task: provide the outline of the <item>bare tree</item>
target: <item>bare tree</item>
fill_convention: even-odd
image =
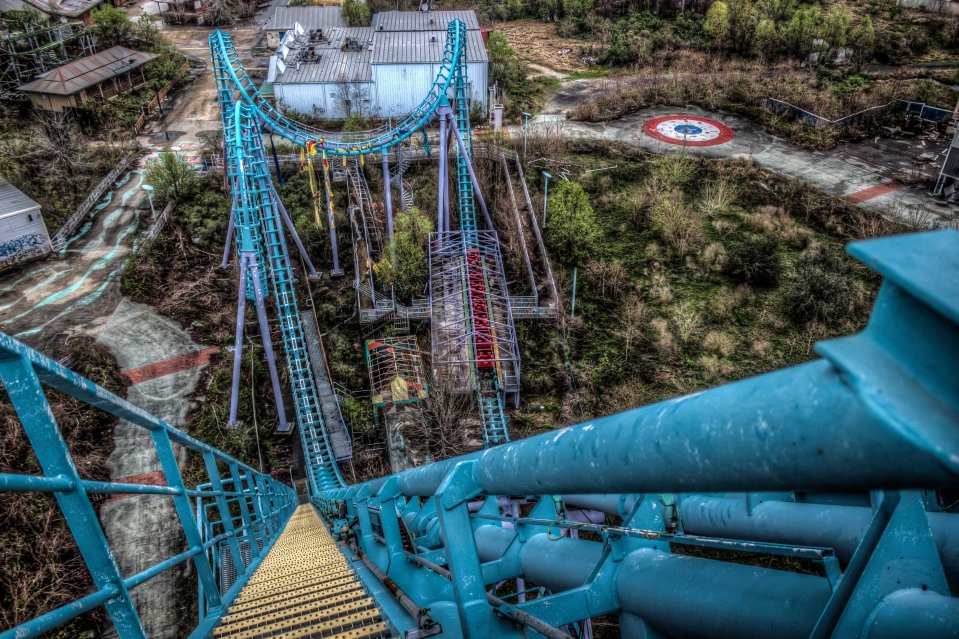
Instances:
[[[624,356],[628,360],[631,347],[634,341],[643,334],[646,324],[646,307],[644,303],[638,296],[634,294],[627,298],[623,310],[618,316],[620,324],[616,332],[618,336],[622,337],[625,342],[625,349]]]
[[[449,380],[435,378],[429,388],[429,393],[423,404],[424,419],[419,422],[416,427],[407,430],[407,437],[410,442],[429,450],[431,457],[435,460],[444,459],[462,454],[481,446],[482,439],[479,430],[475,399],[472,393],[457,392]]]

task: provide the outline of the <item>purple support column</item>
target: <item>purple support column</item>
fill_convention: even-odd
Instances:
[[[289,429],[285,412],[274,352],[272,346],[272,341],[267,320],[264,301],[259,274],[255,258],[249,268],[254,287],[256,307],[262,340],[271,377],[279,421],[278,430],[285,431]]]
[[[471,159],[466,149],[465,144],[456,124],[451,111],[449,110],[448,115],[452,132],[462,155],[478,202],[487,224],[490,229],[494,228],[482,193],[472,165]]]
[[[234,207],[231,207],[225,244],[221,266],[221,268],[227,268],[229,262],[229,258],[235,226],[235,214]]]
[[[389,242],[393,242],[393,217],[392,210],[391,189],[389,173],[389,167],[388,152],[385,146],[381,151],[382,155],[382,161],[384,185],[385,201],[387,216],[387,224],[388,238]]]
[[[237,426],[238,399],[241,370],[242,346],[245,317],[246,297],[245,293],[248,261],[250,257],[246,254],[240,254],[240,275],[238,289],[237,323],[236,327],[232,385],[229,418],[227,428],[231,429]]]
[[[450,133],[447,127],[446,136],[441,142],[444,148],[444,152],[446,159],[446,183],[444,189],[444,228],[447,232],[451,230],[450,219],[451,214],[450,199],[449,172],[449,141]]]
[[[446,120],[442,116],[439,121],[439,165],[438,180],[439,184],[437,206],[437,232],[442,233],[447,230],[444,225],[444,219],[445,211],[444,204],[446,200],[446,191],[448,187],[447,173],[448,163],[447,158],[446,135]]]
[[[281,201],[275,189],[271,191],[270,196],[280,215],[287,227],[291,235],[298,250],[306,265],[309,277],[319,277],[304,246],[296,231],[293,223],[287,211]]]

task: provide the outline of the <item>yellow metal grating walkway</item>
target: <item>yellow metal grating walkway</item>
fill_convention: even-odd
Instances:
[[[329,637],[348,639],[370,639],[391,636],[381,614],[312,507],[308,504],[299,506],[273,547],[241,590],[212,634],[218,639],[299,639]]]

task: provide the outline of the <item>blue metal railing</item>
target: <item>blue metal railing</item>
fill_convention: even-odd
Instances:
[[[954,376],[959,353],[959,251],[959,231],[940,231],[851,244],[850,252],[885,277],[868,324],[861,333],[817,344],[822,359],[328,492],[314,500],[332,528],[416,604],[430,607],[430,623],[442,625],[443,636],[528,637],[521,624],[549,637],[569,637],[564,628],[599,615],[618,613],[623,636],[834,638],[959,637],[959,559],[959,513],[931,489],[959,488],[959,389]],[[493,595],[503,582],[523,592],[522,579],[542,587],[535,597],[509,604]],[[742,565],[713,555],[693,556],[678,549],[689,546],[754,555],[754,565]],[[770,554],[821,563],[819,575],[768,564]]]
[[[294,489],[203,443],[0,332],[0,377],[40,464],[43,475],[0,474],[0,491],[53,493],[95,585],[95,592],[0,634],[0,639],[35,637],[100,606],[104,606],[115,629],[122,638],[146,637],[129,592],[148,580],[184,562],[192,560],[200,582],[202,611],[201,628],[211,628],[237,590],[220,594],[220,583],[211,558],[225,542],[233,556],[241,580],[248,576],[277,537],[297,504]],[[150,432],[166,485],[148,485],[82,480],[47,401],[43,387],[55,389]],[[172,499],[188,549],[134,575],[122,576],[90,500],[90,494],[165,495]],[[189,488],[185,485],[174,450],[174,444],[203,456],[211,484]],[[252,563],[243,561],[239,551],[240,540],[256,548]],[[210,518],[200,506],[196,515],[192,500],[197,504],[216,504]],[[229,509],[237,504],[243,521],[234,523]],[[221,476],[220,464],[228,468],[228,477]],[[222,532],[211,536],[211,525]]]

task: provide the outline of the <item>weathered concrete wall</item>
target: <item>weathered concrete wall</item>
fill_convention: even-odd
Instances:
[[[153,308],[124,299],[107,322],[98,339],[112,351],[121,368],[133,383],[127,397],[132,403],[178,427],[182,427],[190,408],[189,397],[194,391],[212,350],[199,348],[178,324],[157,314]],[[183,551],[185,544],[171,499],[158,496],[121,496],[106,503],[101,509],[101,520],[123,576],[130,576]],[[193,590],[188,579],[193,579],[192,564],[182,564],[178,569],[161,574],[135,589],[132,594],[147,634],[152,639],[173,639],[183,636],[181,625],[191,623],[193,603],[188,594]],[[115,448],[108,461],[113,481],[162,484],[164,480],[149,432],[122,420],[115,429]]]

